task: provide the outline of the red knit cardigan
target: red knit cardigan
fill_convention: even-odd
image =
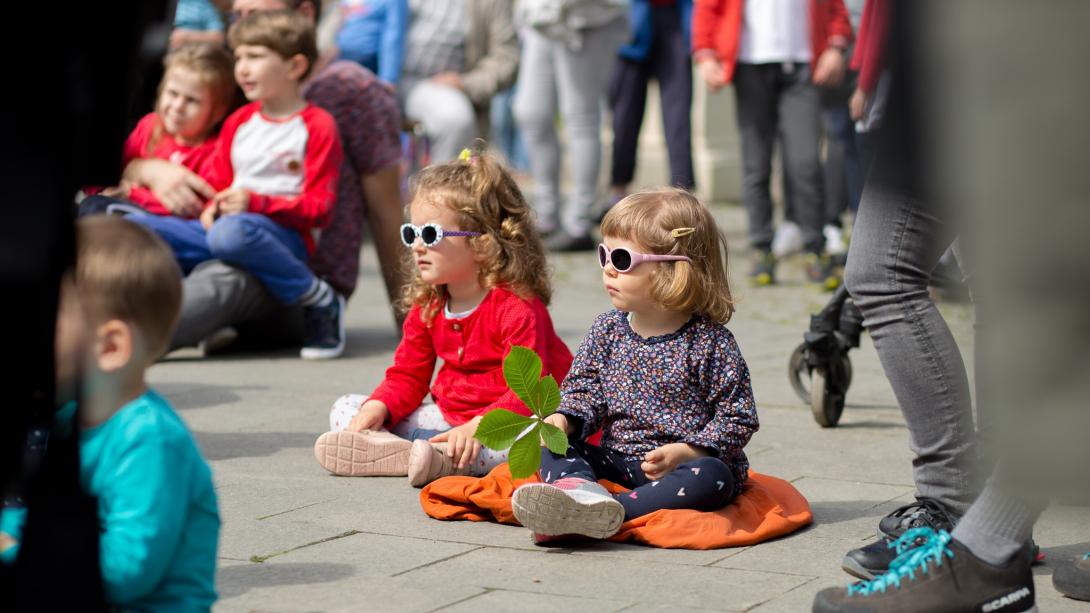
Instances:
[[[384,402],[389,412],[387,426],[391,427],[406,417],[421,405],[429,391],[447,422],[456,427],[493,408],[502,407],[524,415],[530,415],[528,408],[507,388],[502,372],[502,362],[513,344],[532,348],[543,360],[543,375],[551,374],[561,383],[572,364],[572,354],[556,333],[545,304],[538,298],[527,300],[504,288],[493,288],[473,313],[462,319],[447,319],[441,307],[429,325],[422,320],[420,306],[413,306],[403,326],[403,338],[395,353],[394,363],[386,372],[385,378],[368,398]],[[429,390],[437,358],[444,362]]]

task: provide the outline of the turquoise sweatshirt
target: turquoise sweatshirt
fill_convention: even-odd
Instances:
[[[220,521],[210,471],[186,426],[159,394],[149,391],[116,412],[109,420],[99,426],[80,431],[80,482],[86,492],[98,499],[101,568],[107,601],[128,610],[167,611],[208,611],[216,598],[214,579]],[[58,413],[58,433],[74,424],[74,404]]]

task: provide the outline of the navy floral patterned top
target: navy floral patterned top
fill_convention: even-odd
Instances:
[[[742,449],[759,426],[749,372],[731,331],[696,314],[678,330],[669,334],[644,339],[631,328],[626,313],[616,309],[598,316],[579,349],[561,389],[562,399],[558,412],[577,419],[576,427],[583,426],[579,438],[584,439],[602,428],[602,447],[636,458],[664,445],[679,442],[699,446],[730,466],[740,491],[750,465]]]

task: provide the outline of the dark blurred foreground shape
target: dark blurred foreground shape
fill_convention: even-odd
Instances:
[[[52,438],[45,455],[36,462],[23,461],[28,431],[49,425],[54,403],[54,332],[60,275],[73,261],[73,197],[79,185],[114,185],[119,180],[121,147],[132,112],[151,106],[142,73],[153,73],[166,47],[175,2],[124,1],[76,3],[50,8],[28,2],[5,6],[8,30],[25,30],[29,39],[10,32],[0,127],[0,285],[4,298],[0,310],[9,352],[0,369],[0,387],[6,395],[0,417],[0,497],[21,496],[29,511],[18,560],[12,567],[0,565],[0,589],[6,610],[104,610],[98,555],[98,528],[95,502],[81,493],[78,481],[78,452],[75,439]]]
[[[927,27],[920,28],[921,90],[928,123],[921,170],[934,183],[938,197],[963,217],[969,266],[973,271],[977,321],[979,413],[990,433],[983,444],[999,464],[992,480],[1019,496],[1042,504],[1047,498],[1090,505],[1090,85],[1085,64],[1090,55],[1090,3],[1080,0],[1034,3],[982,0],[955,2],[930,0],[918,7]]]

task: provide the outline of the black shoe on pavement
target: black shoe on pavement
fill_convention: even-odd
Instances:
[[[905,531],[895,548],[904,551],[891,563],[889,571],[870,581],[859,582],[844,588],[827,588],[816,595],[812,610],[816,613],[924,613],[1019,613],[1036,612],[1034,585],[1030,567],[1031,557],[1028,543],[1004,566],[994,566],[978,558],[959,542],[952,540],[948,532],[922,527]],[[925,544],[910,546],[921,538]]]
[[[1090,601],[1090,553],[1088,553],[1072,564],[1066,564],[1057,568],[1053,575],[1053,584],[1056,589],[1069,598],[1086,601]]]
[[[559,229],[547,238],[544,242],[547,250],[555,252],[567,252],[586,251],[595,249],[597,245],[588,233],[581,236],[574,236],[570,234],[565,230]]]
[[[858,578],[868,580],[888,570],[889,565],[900,552],[896,551],[894,544],[909,528],[929,527],[935,530],[952,531],[957,519],[940,501],[926,497],[920,497],[915,502],[897,508],[879,522],[878,541],[850,551],[845,556],[842,562],[842,569],[849,574]]]
[[[344,321],[345,301],[343,297],[338,294],[334,294],[334,298],[329,305],[304,307],[304,344],[300,353],[302,359],[332,359],[338,357],[343,353],[345,346],[345,336]]]

